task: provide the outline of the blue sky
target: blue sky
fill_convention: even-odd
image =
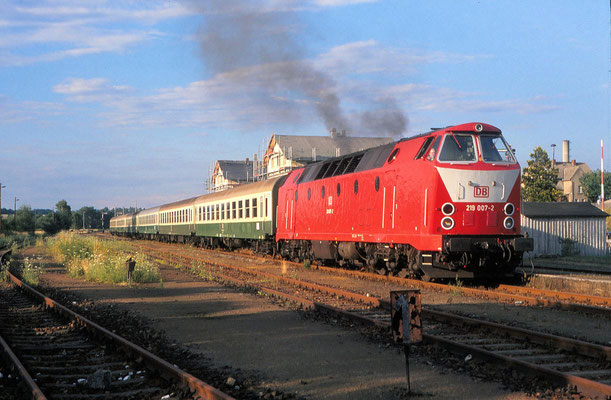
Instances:
[[[596,169],[600,167],[600,139],[606,142],[605,170],[611,169],[610,17],[608,1],[503,1],[319,0],[95,1],[91,0],[23,1],[0,0],[0,180],[4,207],[12,206],[14,196],[34,208],[51,208],[62,198],[73,207],[153,206],[203,193],[211,164],[217,159],[250,159],[272,133],[326,135],[329,127],[341,124],[356,136],[378,135],[411,136],[435,127],[478,121],[498,126],[513,146],[523,167],[536,145],[551,153],[550,144],[557,144],[556,159],[563,139],[571,140],[571,157]]]

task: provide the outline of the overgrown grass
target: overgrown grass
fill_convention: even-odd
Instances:
[[[14,252],[20,247],[28,247],[34,245],[37,239],[37,236],[28,234],[11,234],[7,235],[0,236],[0,249],[5,248],[12,248]]]
[[[21,277],[24,282],[32,286],[36,286],[39,284],[41,271],[40,266],[32,264],[29,258],[25,258],[22,265],[21,273]]]
[[[93,238],[80,236],[73,233],[62,232],[48,241],[47,250],[57,261],[66,265],[69,275],[73,277],[83,277],[88,280],[109,283],[120,283],[127,282],[127,271],[125,265],[126,260],[130,257],[137,263],[132,274],[132,282],[138,283],[155,282],[159,281],[160,277],[159,271],[152,259],[145,255],[131,250],[125,242],[104,241]]]

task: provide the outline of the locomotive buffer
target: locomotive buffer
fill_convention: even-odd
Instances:
[[[422,342],[421,307],[421,294],[419,289],[409,289],[411,290],[390,291],[391,315],[391,326],[395,343],[402,342],[405,356],[406,372],[406,376],[408,387],[408,394],[411,394],[411,389],[409,365],[410,344]]]

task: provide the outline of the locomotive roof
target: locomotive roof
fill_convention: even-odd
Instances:
[[[345,167],[342,173],[335,174],[332,176],[354,172],[359,172],[380,167],[384,164],[390,153],[397,143],[395,141],[376,147],[338,157],[334,157],[326,160],[307,165],[304,170],[299,179],[299,184],[323,178],[320,174],[325,174],[324,166],[329,166],[335,163],[345,163]],[[324,177],[329,177],[325,175]]]
[[[406,141],[422,137],[428,136],[434,133],[439,132],[445,131],[450,132],[462,132],[460,131],[475,133],[473,134],[486,133],[501,133],[501,130],[491,125],[483,123],[477,122],[468,123],[457,125],[452,125],[441,128],[432,128],[427,132],[413,136],[401,139],[400,142]],[[478,124],[482,126],[482,131],[478,132],[475,128]]]

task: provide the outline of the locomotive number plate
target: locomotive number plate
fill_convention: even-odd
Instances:
[[[478,205],[473,204],[470,204],[466,205],[466,211],[494,211],[496,207],[492,204],[476,204]]]

